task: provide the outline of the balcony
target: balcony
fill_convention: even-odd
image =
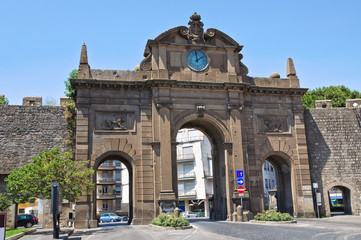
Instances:
[[[207,179],[213,179],[213,173],[210,171],[204,171],[204,175],[205,179],[209,180]]]
[[[180,191],[179,190],[178,195],[180,199],[190,198],[194,198],[198,195],[197,194],[196,190],[191,190],[186,192],[182,191]]]
[[[101,164],[98,168],[98,170],[112,170],[116,169],[121,168],[121,163],[119,162],[105,162]]]
[[[178,180],[192,180],[196,178],[196,176],[195,172],[187,172],[179,173],[178,171]]]
[[[192,162],[196,159],[195,158],[194,154],[180,154],[178,155],[177,156],[177,162]]]
[[[177,142],[182,143],[190,142],[201,141],[203,140],[203,136],[192,136],[194,137],[179,138],[176,139]]]
[[[106,213],[113,213],[120,212],[121,210],[121,208],[97,208],[97,212],[101,214]]]
[[[113,177],[97,177],[97,184],[114,184],[116,183],[116,179]]]
[[[97,198],[98,199],[115,199],[117,195],[116,193],[99,193],[98,191]]]

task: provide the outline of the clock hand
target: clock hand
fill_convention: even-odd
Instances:
[[[197,51],[195,51],[196,58],[196,62],[198,62],[198,60]]]
[[[201,59],[205,57],[203,56],[201,57],[197,59],[196,58],[196,62],[199,62],[197,61]]]

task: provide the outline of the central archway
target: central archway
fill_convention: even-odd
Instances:
[[[133,172],[132,159],[126,154],[122,152],[110,151],[112,152],[107,152],[100,156],[95,162],[93,169],[95,170],[94,179],[93,179],[97,186],[95,189],[93,196],[93,216],[99,217],[98,205],[98,196],[97,192],[99,189],[98,185],[101,181],[98,176],[98,171],[103,168],[100,167],[105,163],[113,162],[114,163],[119,162],[123,164],[126,168],[128,172],[128,180],[129,188],[128,192],[129,196],[128,213],[128,218],[127,224],[131,224],[133,217]],[[115,179],[109,179],[112,181],[109,183],[115,185]],[[106,164],[105,168],[114,166],[106,166],[109,164]],[[116,168],[116,164],[115,165]]]
[[[212,164],[213,186],[213,196],[210,200],[210,218],[216,220],[223,220],[227,219],[227,209],[229,209],[226,190],[226,165],[224,147],[224,143],[226,142],[227,130],[221,128],[220,125],[209,116],[205,115],[204,117],[188,116],[177,123],[172,133],[172,142],[176,142],[176,138],[178,131],[185,128],[192,129],[196,129],[202,132],[207,137],[211,144],[212,148]],[[177,176],[177,161],[176,157],[172,157],[173,172],[174,176]],[[178,196],[178,183],[176,178],[173,181],[174,190],[175,188]],[[174,152],[172,156],[177,155]]]

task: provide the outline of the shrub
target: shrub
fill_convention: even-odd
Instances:
[[[152,224],[155,225],[165,227],[180,227],[189,226],[189,223],[187,219],[180,217],[178,217],[174,214],[170,215],[161,215],[156,218],[152,221]]]
[[[258,213],[254,218],[255,220],[262,221],[292,221],[293,219],[293,217],[288,213],[282,213],[278,212],[275,210],[268,210],[261,213]]]

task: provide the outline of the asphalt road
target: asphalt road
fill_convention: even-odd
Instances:
[[[320,240],[339,240],[343,239],[352,240],[361,239],[361,217],[349,216],[340,216],[336,217],[321,219],[298,219],[298,224],[265,224],[245,222],[246,223],[239,223],[220,221],[211,221],[203,219],[191,219],[190,221],[194,228],[186,230],[156,230],[146,226],[123,225],[118,223],[104,224],[96,230],[76,231],[68,238],[74,240],[88,240],[103,239],[111,240],[115,239],[140,240],[144,239],[177,240],[183,240],[222,239],[270,240],[274,239],[281,240],[315,239]]]

